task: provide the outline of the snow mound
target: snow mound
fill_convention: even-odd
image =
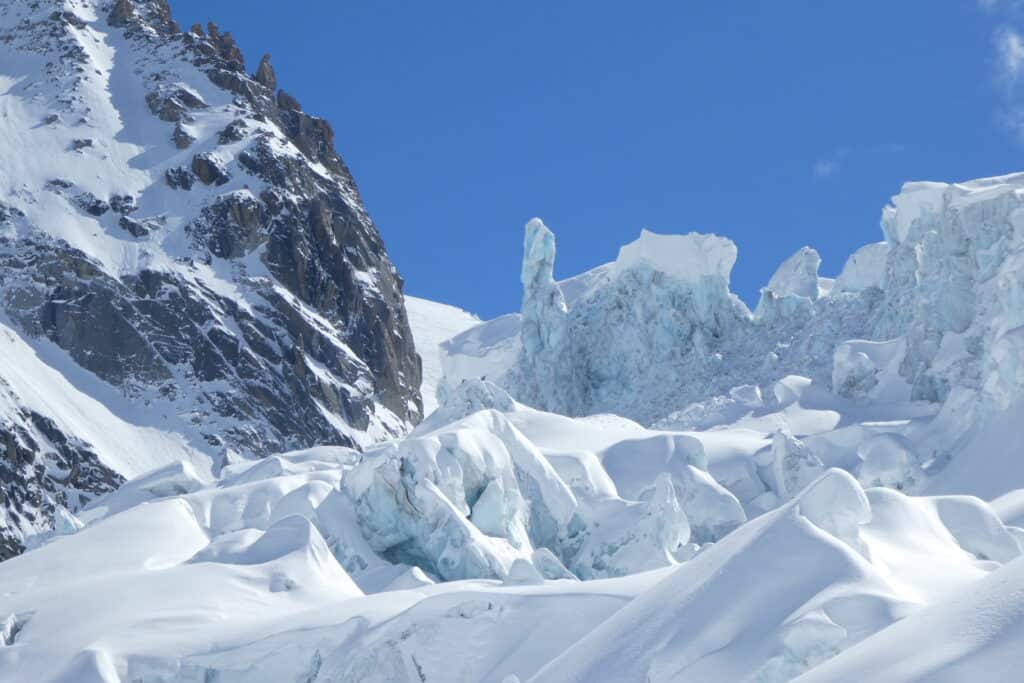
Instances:
[[[840,680],[855,680],[868,675],[874,679],[898,682],[924,681],[947,682],[970,680],[1015,680],[1020,674],[1020,649],[1024,643],[1024,562],[1017,561],[998,569],[971,585],[970,589],[950,596],[948,600],[931,605],[867,639],[797,679],[802,683],[822,683]]]
[[[842,472],[829,471],[786,506],[750,522],[720,542],[705,549],[604,622],[547,665],[531,680],[537,683],[549,681],[700,680],[788,681],[912,612],[919,603],[937,600],[987,574],[992,568],[960,549],[940,524],[927,531],[915,530],[927,544],[897,551],[889,545],[907,531],[893,515],[874,519],[872,506],[854,479]],[[933,562],[937,552],[948,558],[947,584],[912,593],[904,585],[917,582],[923,567]],[[903,505],[910,499],[890,492]]]
[[[668,276],[685,282],[696,283],[705,278],[718,278],[727,282],[737,257],[737,248],[732,241],[719,236],[694,233],[683,235],[671,235],[657,234],[644,229],[637,240],[621,248],[612,268],[612,276],[618,276],[629,270],[640,267],[646,267]]]
[[[854,470],[858,442],[896,427],[857,421],[835,430],[839,414],[814,403],[830,398],[803,378],[789,377],[777,385],[772,410],[742,417],[740,425],[704,432],[654,432],[613,414],[574,419],[529,409],[485,382],[467,383],[463,415],[443,424],[444,408],[411,436],[358,453],[342,447],[314,448],[226,466],[214,481],[199,481],[187,467],[164,467],[91,506],[68,535],[55,535],[19,558],[0,564],[1,634],[0,669],[26,681],[116,676],[110,680],[394,680],[549,681],[791,680],[885,635],[895,623],[968,592],[991,574],[1018,564],[1024,532],[1006,526],[985,502],[965,496],[912,497],[891,489],[864,489],[851,474],[827,466],[850,448]],[[840,404],[864,420],[863,403]],[[777,501],[756,511],[753,502],[771,495]],[[113,557],[94,551],[117,546]]]

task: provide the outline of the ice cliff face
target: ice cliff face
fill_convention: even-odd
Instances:
[[[929,446],[931,456],[944,461],[957,453],[994,417],[1019,405],[1024,391],[1024,367],[1022,274],[1024,265],[1024,176],[1019,174],[958,184],[910,183],[883,213],[882,225],[888,247],[883,283],[884,298],[873,325],[879,338],[903,338],[906,350],[898,371],[911,384],[913,398],[941,403],[951,426]]]
[[[681,436],[676,440],[652,437],[649,442],[620,439],[602,453],[555,453],[538,447],[516,424],[531,432],[560,419],[518,406],[500,389],[485,382],[466,382],[444,407],[404,440],[367,451],[343,486],[362,534],[376,555],[394,564],[416,566],[439,579],[506,578],[515,574],[516,562],[533,567],[539,577],[588,579],[622,575],[675,564],[689,541],[707,542],[721,537],[747,519],[738,501],[706,473],[707,462],[700,442]],[[369,563],[345,561],[350,571],[358,572]],[[648,466],[635,468],[642,459]]]
[[[329,123],[303,112],[297,100],[278,88],[268,56],[251,73],[231,36],[213,25],[180,31],[163,0],[1,0],[0,5],[0,257],[0,331],[27,348],[29,361],[70,377],[69,412],[33,402],[23,386],[0,373],[0,444],[5,444],[3,535],[7,555],[27,530],[47,525],[58,507],[76,508],[123,477],[138,474],[136,443],[113,443],[89,432],[75,417],[102,403],[106,423],[135,434],[159,432],[171,443],[161,461],[201,459],[215,469],[239,456],[257,456],[319,443],[361,445],[401,433],[421,418],[420,369],[403,307],[402,285],[346,167],[335,151]]]
[[[1024,176],[1016,175],[955,185],[931,183],[909,183],[883,214],[883,227],[889,248],[884,287],[886,296],[878,327],[891,336],[901,332],[907,336],[907,354],[900,371],[913,382],[915,396],[929,400],[943,400],[955,387],[977,390],[1004,408],[1020,397],[1020,328],[1024,321],[1024,299],[1021,294],[1024,239],[1020,233],[1024,224]]]
[[[527,225],[521,331],[501,320],[455,338],[447,344],[447,387],[482,370],[525,403],[573,416],[612,411],[650,424],[697,401],[728,393],[731,388],[753,382],[765,386],[791,373],[824,378],[831,376],[834,348],[842,340],[874,336],[871,312],[881,297],[881,290],[858,272],[850,275],[842,292],[820,293],[817,252],[805,248],[785,263],[764,290],[755,315],[728,288],[737,248],[730,240],[712,235],[658,235],[645,230],[637,241],[624,247],[614,263],[564,283],[555,283],[551,275],[554,259],[554,238],[539,220]],[[516,346],[510,335],[522,341],[516,357],[504,350]],[[492,334],[500,324],[506,333]]]
[[[910,183],[883,213],[882,228],[886,241],[865,246],[852,255],[835,281],[819,276],[820,259],[813,249],[803,248],[782,264],[765,287],[753,314],[728,290],[729,274],[735,259],[735,245],[712,235],[663,236],[644,231],[636,242],[623,248],[616,262],[559,284],[553,281],[554,240],[538,220],[529,224],[523,274],[541,272],[543,277],[524,277],[524,307],[518,318],[503,318],[463,333],[445,345],[446,388],[483,373],[523,402],[572,416],[612,412],[650,424],[690,429],[719,422],[727,413],[780,404],[772,387],[787,375],[801,375],[849,400],[924,400],[943,407],[945,414],[932,429],[917,434],[918,460],[906,465],[904,481],[921,481],[913,468],[924,463],[941,464],[966,445],[990,417],[1020,404],[1024,375],[1021,215],[1024,176],[1016,175],[957,184]],[[882,377],[901,377],[909,386],[909,397],[894,383],[878,386]],[[733,394],[745,384],[759,392],[755,403]]]

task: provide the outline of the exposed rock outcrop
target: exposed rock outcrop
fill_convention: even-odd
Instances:
[[[213,24],[181,34],[165,0],[89,0],[75,10],[56,0],[28,3],[0,0],[0,72],[11,53],[35,74],[5,95],[25,102],[26,149],[1,147],[7,159],[30,153],[53,161],[45,176],[24,179],[18,193],[0,197],[0,299],[1,314],[30,339],[51,341],[76,364],[138,406],[134,418],[180,435],[217,468],[229,458],[255,456],[322,443],[361,446],[404,432],[421,419],[420,367],[404,310],[402,284],[349,172],[334,148],[334,131],[326,121],[304,112],[296,99],[276,90],[277,78],[267,56],[251,76],[233,36]],[[19,437],[18,460],[32,459],[35,474],[11,485],[40,492],[55,482],[40,440]],[[63,433],[82,472],[109,456],[73,433]],[[9,545],[47,524],[53,512],[46,506],[27,526],[0,528]],[[111,65],[93,61],[92,35],[111,49],[120,81],[113,96]],[[98,491],[118,477],[113,470],[67,490]],[[89,139],[81,138],[81,123],[89,123]]]

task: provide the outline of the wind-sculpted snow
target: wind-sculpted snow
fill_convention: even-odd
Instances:
[[[1020,562],[1024,530],[1008,527],[985,502],[968,496],[911,497],[891,488],[862,489],[870,474],[890,472],[891,453],[936,417],[935,409],[915,402],[879,404],[834,395],[805,377],[786,377],[768,389],[769,400],[748,386],[731,394],[746,412],[708,431],[653,431],[613,414],[574,419],[527,408],[492,383],[471,380],[453,388],[444,404],[408,437],[365,450],[321,447],[228,464],[212,482],[187,464],[171,464],[133,480],[74,514],[61,510],[57,530],[29,539],[34,550],[0,565],[1,670],[20,680],[274,681],[619,682],[790,680],[887,635],[890,627],[958,597]],[[899,385],[888,365],[880,374],[879,387]],[[926,643],[927,662],[954,661]],[[113,560],[96,549],[118,547]]]
[[[785,682],[915,610],[918,605],[945,597],[994,568],[965,551],[943,532],[935,515],[916,515],[910,523],[902,520],[916,507],[910,499],[889,493],[886,511],[879,516],[856,482],[842,472],[831,471],[823,475],[791,503],[748,524],[718,544],[708,548],[611,617],[540,671],[531,681],[571,682],[704,680]],[[896,549],[891,544],[910,524],[917,524],[916,546]],[[945,574],[927,579],[928,564],[943,558]]]
[[[554,681],[789,680],[928,606],[954,595],[1020,555],[1020,531],[1005,528],[983,502],[968,498],[914,499],[887,489],[865,492],[845,473],[829,470],[782,507],[740,527],[717,543],[680,547],[689,533],[668,472],[657,474],[647,504],[581,494],[583,487],[567,487],[505,415],[486,410],[447,428],[409,439],[388,454],[319,449],[276,456],[276,466],[239,465],[214,483],[195,488],[187,472],[164,472],[135,487],[137,503],[124,508],[100,502],[86,524],[0,566],[0,591],[4,596],[0,670],[17,680],[104,681],[435,681],[458,682]],[[528,547],[550,531],[516,500],[486,492],[521,490],[529,479],[554,526],[573,516],[601,523],[576,550],[576,565],[613,565],[627,555],[633,563],[629,575],[579,582],[558,556],[566,548]],[[397,457],[423,476],[395,484],[424,514],[403,519],[392,493],[368,494]],[[558,418],[520,408],[508,415],[549,435]],[[500,579],[435,582],[441,570],[455,573],[476,568]],[[407,535],[400,557],[381,549],[385,528]],[[580,425],[595,446],[623,427]],[[359,506],[364,495],[377,496],[372,530]],[[465,487],[471,481],[484,490],[470,506]],[[117,546],[120,553],[99,555],[94,548]],[[392,562],[419,561],[414,569]],[[445,457],[431,446],[445,443]]]
[[[233,37],[212,25],[180,31],[163,0],[0,0],[0,410],[0,559],[0,620],[0,681],[496,683],[847,680],[1015,680],[1021,648],[1024,476],[1020,445],[1024,406],[1024,174],[957,184],[908,183],[882,215],[884,241],[857,249],[835,279],[821,276],[819,253],[805,246],[777,267],[752,313],[728,288],[738,249],[724,236],[642,234],[611,263],[557,282],[555,235],[537,218],[525,226],[521,311],[481,324],[452,307],[414,299],[407,320],[401,284],[324,121],[309,115],[278,84],[268,56],[249,74]]]

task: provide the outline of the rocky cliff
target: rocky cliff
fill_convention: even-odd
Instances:
[[[39,373],[55,370],[69,381],[61,401],[26,399],[33,381],[6,381],[18,369],[0,362],[0,483],[0,557],[13,554],[31,530],[47,526],[60,507],[74,508],[148,466],[188,458],[213,472],[231,460],[321,444],[360,446],[404,432],[421,418],[420,369],[403,305],[402,282],[335,146],[331,124],[303,111],[297,99],[280,89],[268,55],[250,72],[232,36],[212,24],[181,31],[164,0],[0,0],[0,329]],[[104,438],[116,430],[162,436],[161,440]]]

